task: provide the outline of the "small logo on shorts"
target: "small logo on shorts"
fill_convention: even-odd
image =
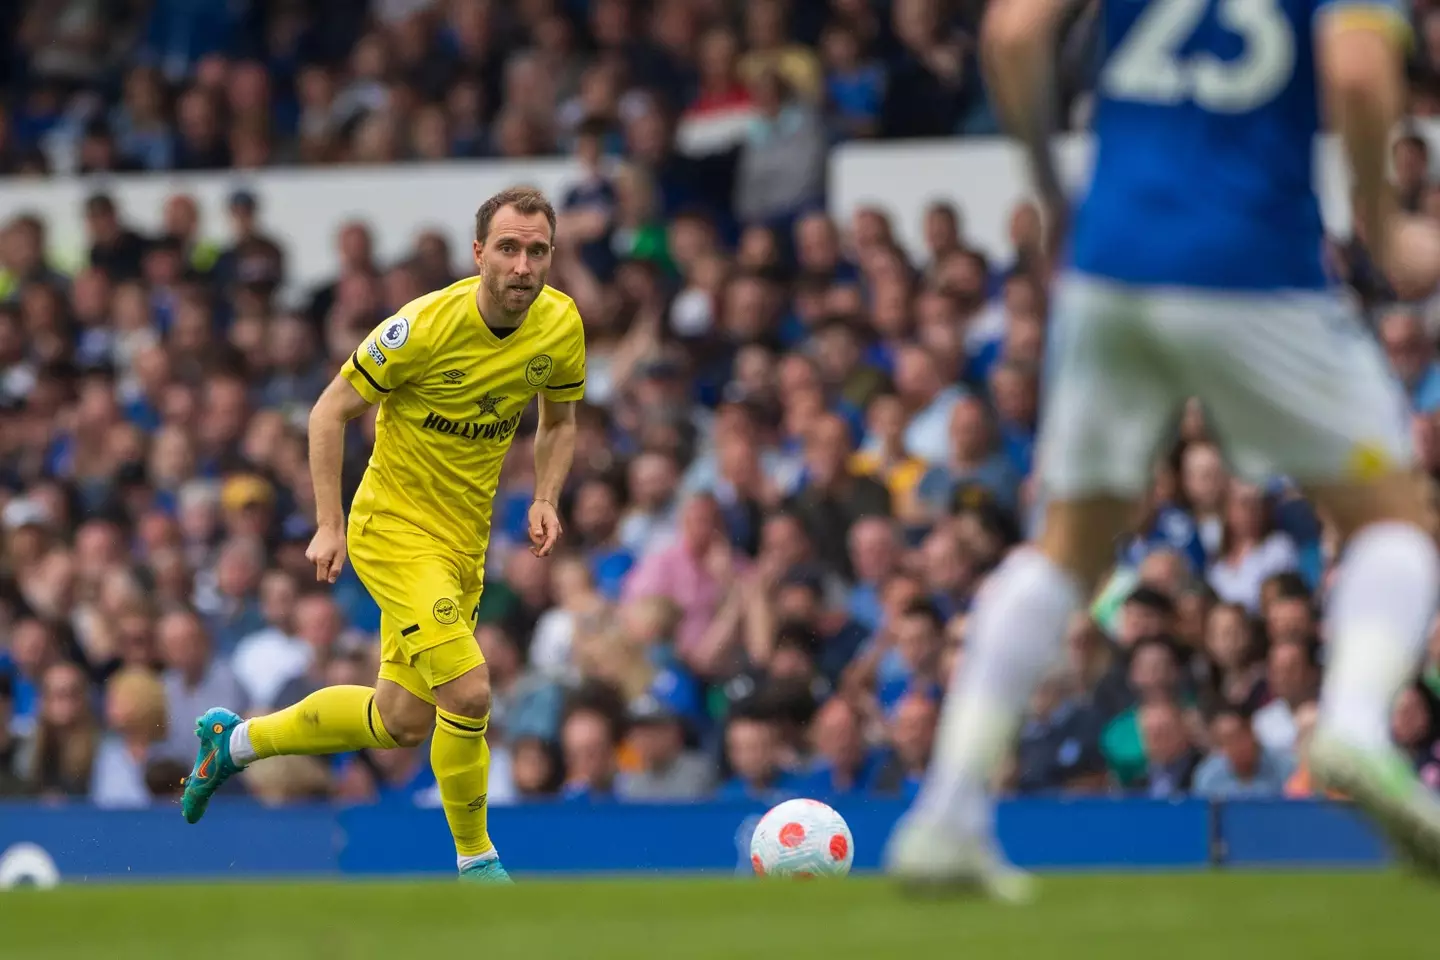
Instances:
[[[1346,471],[1354,480],[1371,481],[1379,479],[1394,471],[1395,464],[1383,445],[1373,441],[1362,441],[1354,446],[1350,452],[1346,466]]]
[[[534,387],[539,387],[547,382],[553,369],[553,359],[548,355],[543,354],[533,358],[525,367],[525,377],[528,384]]]
[[[432,612],[435,620],[440,624],[447,625],[456,623],[459,618],[459,608],[455,602],[447,598],[442,598],[433,605]]]

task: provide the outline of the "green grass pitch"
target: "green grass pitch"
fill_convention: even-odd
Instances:
[[[874,877],[822,883],[665,879],[638,881],[538,881],[501,889],[430,881],[84,886],[0,893],[0,956],[8,960],[166,960],[339,960],[449,958],[511,960],[608,960],[612,958],[830,960],[849,958],[992,960],[1404,960],[1435,957],[1440,889],[1395,873],[1246,873],[1046,877],[1039,902],[1023,908],[956,900],[912,901]]]

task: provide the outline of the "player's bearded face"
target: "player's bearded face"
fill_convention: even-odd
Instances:
[[[502,209],[496,216],[489,238],[480,250],[477,259],[491,301],[511,314],[521,314],[529,308],[546,282],[551,260],[551,239],[548,222],[541,214],[530,217],[522,216],[509,209]]]

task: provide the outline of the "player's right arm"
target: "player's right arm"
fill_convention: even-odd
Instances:
[[[421,372],[429,353],[412,331],[409,319],[399,315],[382,322],[355,350],[312,408],[309,420],[309,463],[316,504],[316,531],[306,555],[316,566],[317,580],[334,583],[338,577],[345,559],[345,517],[341,491],[346,424]]]
[[[1388,271],[1396,266],[1397,203],[1387,175],[1391,136],[1403,113],[1404,93],[1403,68],[1404,48],[1409,36],[1409,23],[1399,6],[1388,0],[1320,0],[1314,26],[1323,95],[1332,129],[1340,138],[1352,172],[1354,213],[1359,229],[1372,255]]]
[[[334,583],[342,569],[345,557],[345,518],[341,492],[344,449],[344,434],[347,423],[361,414],[372,404],[355,389],[343,371],[331,381],[313,407],[309,419],[309,464],[316,505],[316,532],[305,556],[316,565],[317,581]]]

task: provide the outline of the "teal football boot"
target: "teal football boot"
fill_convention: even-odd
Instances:
[[[498,858],[475,863],[462,870],[459,877],[461,882],[479,884],[513,884],[512,880]]]
[[[200,742],[196,760],[190,775],[186,778],[181,802],[182,812],[186,821],[193,824],[199,821],[205,813],[211,798],[219,786],[241,769],[232,759],[229,746],[232,730],[242,722],[242,718],[228,709],[216,707],[209,710],[197,720],[196,732]]]

